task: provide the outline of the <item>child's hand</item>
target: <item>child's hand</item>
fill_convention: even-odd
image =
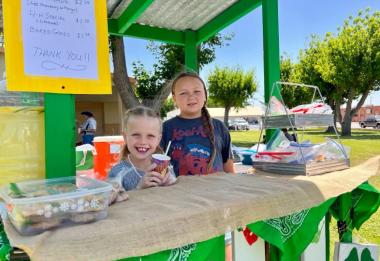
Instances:
[[[174,171],[171,165],[170,167],[169,165],[168,170],[166,174],[163,178],[163,180],[162,185],[164,186],[168,186],[172,185],[176,183],[177,179],[174,173]]]
[[[163,186],[167,185],[170,177],[170,174],[167,170],[167,172],[163,177],[161,174],[162,178],[162,185],[165,185]]]
[[[141,189],[157,186],[161,185],[163,182],[164,181],[162,175],[159,173],[153,170],[156,166],[156,164],[152,164],[148,171],[141,180],[139,186],[137,186]]]

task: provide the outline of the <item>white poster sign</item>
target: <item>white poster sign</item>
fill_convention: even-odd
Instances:
[[[94,7],[94,0],[22,0],[22,28],[24,59],[24,71],[26,75],[35,76],[65,77],[70,78],[93,79],[98,79],[98,69],[95,14]]]
[[[379,246],[374,244],[367,244],[349,243],[335,242],[334,255],[333,260],[336,261],[377,261],[379,257],[378,250],[379,252]]]

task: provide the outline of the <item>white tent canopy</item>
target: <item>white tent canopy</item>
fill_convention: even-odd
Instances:
[[[263,110],[259,107],[255,106],[248,106],[239,109],[233,108],[229,111],[229,119],[240,118],[256,119],[260,118],[263,114]],[[220,120],[224,120],[224,112],[225,114],[224,108],[218,107],[220,108],[208,108],[211,117],[216,118]],[[167,119],[169,119],[179,115],[179,111],[177,108],[176,110],[170,111],[167,115]]]

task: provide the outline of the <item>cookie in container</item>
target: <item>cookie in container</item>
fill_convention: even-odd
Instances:
[[[69,177],[11,183],[5,186],[0,189],[0,197],[5,201],[8,217],[11,222],[18,232],[23,235],[34,235],[50,229],[69,225],[87,223],[96,221],[105,218],[108,213],[108,204],[110,193],[113,187],[109,183],[81,176]]]

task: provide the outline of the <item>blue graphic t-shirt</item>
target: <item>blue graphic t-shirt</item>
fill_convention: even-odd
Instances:
[[[187,119],[177,116],[163,123],[163,136],[161,142],[161,147],[165,150],[170,140],[172,141],[168,154],[171,158],[171,163],[177,176],[180,175],[192,175],[207,174],[207,166],[212,153],[209,135],[204,127],[202,117],[194,119]],[[214,119],[212,119],[214,130],[216,155],[211,173],[221,171],[223,171],[223,165],[228,159],[232,158],[231,147],[231,140],[230,135],[227,129],[221,121]]]

